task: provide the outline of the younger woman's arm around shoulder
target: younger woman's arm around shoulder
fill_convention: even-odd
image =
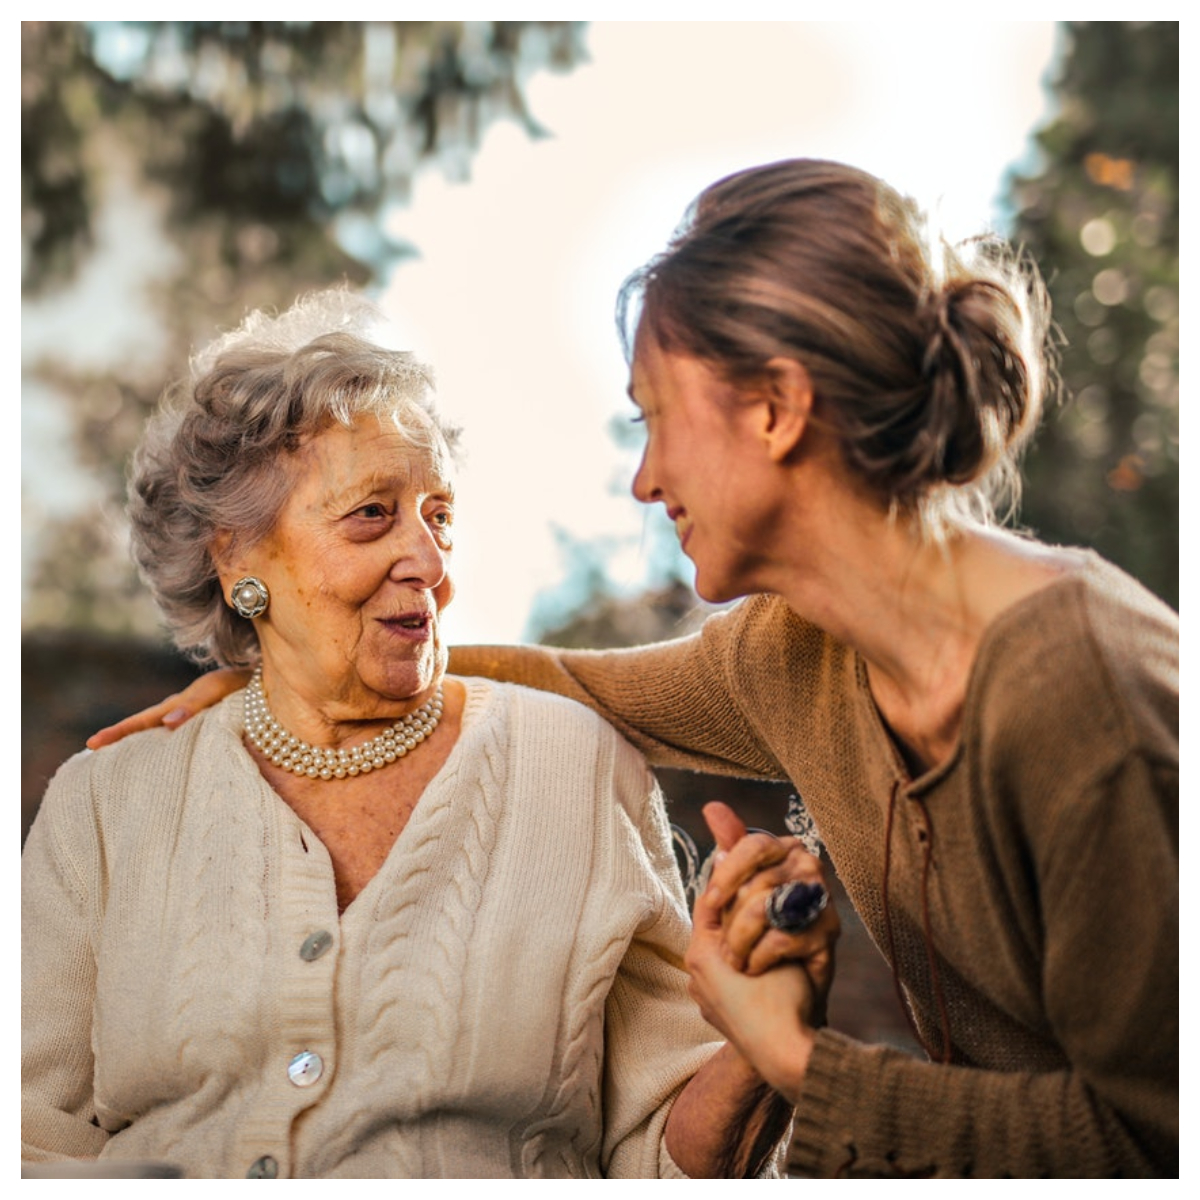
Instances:
[[[709,617],[700,634],[661,643],[615,650],[571,650],[529,645],[458,646],[451,649],[449,669],[454,675],[486,677],[563,695],[597,711],[654,764],[745,776],[782,779],[785,775],[779,762],[744,721],[736,720],[737,702],[731,691],[741,641],[750,617],[757,623],[773,619],[774,609],[761,599]],[[218,669],[201,676],[180,693],[93,735],[87,743],[94,750],[130,734],[161,725],[173,728],[247,683],[246,672]]]

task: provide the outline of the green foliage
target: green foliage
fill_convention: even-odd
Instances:
[[[434,159],[455,177],[464,177],[482,131],[497,118],[517,119],[532,136],[543,132],[527,109],[521,86],[541,66],[568,70],[583,57],[581,25],[563,22],[30,22],[23,24],[22,101],[23,211],[27,217],[23,281],[34,289],[69,276],[89,238],[106,133],[120,133],[134,145],[147,179],[162,185],[170,195],[172,232],[180,235],[216,219],[224,228],[216,251],[225,264],[236,268],[251,242],[250,267],[293,262],[297,247],[333,221],[358,234],[351,251],[377,270],[405,248],[388,241],[382,218],[388,206],[406,200],[417,168]]]
[[[1010,193],[1018,213],[1013,237],[1028,248],[1046,273],[1057,323],[1064,338],[1060,368],[1067,402],[1050,414],[1027,461],[1023,521],[1045,540],[1094,546],[1172,604],[1178,605],[1178,24],[1158,22],[1091,22],[1066,25],[1067,47],[1055,82],[1058,117],[1036,136],[1044,164],[1035,176],[1013,176]]]

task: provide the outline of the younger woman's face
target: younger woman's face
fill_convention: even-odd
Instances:
[[[761,399],[724,381],[703,359],[664,350],[646,336],[638,336],[628,392],[646,425],[647,441],[632,493],[643,503],[661,502],[674,524],[683,550],[696,567],[696,591],[706,600],[720,603],[760,589],[763,573],[772,556],[771,535],[783,496],[761,435]]]

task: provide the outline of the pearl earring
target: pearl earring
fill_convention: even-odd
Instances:
[[[252,575],[239,579],[233,586],[230,597],[231,606],[243,618],[254,619],[266,611],[270,599],[268,589],[263,581]]]

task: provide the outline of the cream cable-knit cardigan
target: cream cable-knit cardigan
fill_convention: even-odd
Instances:
[[[174,1161],[190,1176],[369,1177],[648,1176],[678,1174],[661,1141],[673,1097],[717,1047],[686,993],[681,960],[690,931],[660,794],[640,757],[595,716],[570,701],[470,679],[461,737],[378,873],[339,920],[330,860],[323,846],[262,778],[241,744],[241,693],[174,733],[155,731],[68,761],[51,785],[23,855],[23,1157],[98,1156]],[[304,1051],[321,1057],[324,1073],[303,1087],[289,1080],[288,1062]]]

